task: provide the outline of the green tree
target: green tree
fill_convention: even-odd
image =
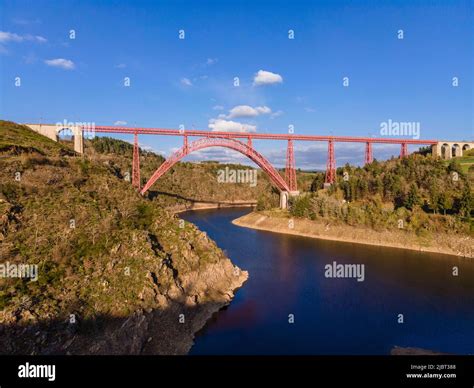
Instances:
[[[445,191],[440,194],[438,201],[439,208],[443,211],[444,215],[446,215],[447,210],[451,210],[454,202],[454,200],[450,192]]]
[[[357,183],[356,179],[353,178],[349,180],[350,192],[350,201],[354,201],[358,199],[357,194]]]
[[[365,199],[367,197],[368,191],[368,186],[367,179],[363,176],[358,179],[357,187],[357,191],[358,193],[357,197],[361,199]]]
[[[406,208],[411,210],[413,209],[421,203],[421,200],[418,188],[416,184],[412,183],[410,187],[409,191],[406,196],[403,204]]]
[[[472,208],[473,199],[471,191],[469,185],[465,184],[462,194],[459,200],[459,213],[462,215],[466,217],[470,217],[470,215]]]
[[[382,178],[378,177],[374,179],[372,191],[373,189],[373,194],[381,196],[383,196],[384,193],[383,192],[384,190]]]
[[[312,182],[310,190],[313,192],[315,192],[323,187],[324,180],[324,176],[322,173],[318,173]]]
[[[298,217],[303,217],[309,215],[311,208],[311,203],[310,198],[308,195],[304,195],[294,199],[294,200],[290,201],[290,212],[293,216]]]
[[[256,210],[258,211],[265,210],[266,206],[265,201],[263,197],[264,196],[260,196],[257,201]]]
[[[340,187],[343,192],[344,196],[344,199],[347,201],[351,201],[352,197],[351,192],[351,187],[348,181],[343,181],[340,183]]]
[[[439,199],[440,195],[436,182],[432,181],[429,187],[429,201],[430,207],[433,211],[436,214],[439,209]]]

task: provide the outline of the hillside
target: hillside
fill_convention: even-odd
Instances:
[[[465,170],[457,158],[448,162],[425,155],[413,154],[403,159],[395,158],[382,162],[375,161],[364,167],[345,166],[337,169],[337,178],[335,184],[323,190],[324,174],[317,173],[312,185],[312,190],[290,201],[289,211],[270,210],[243,217],[234,223],[242,226],[325,239],[439,252],[470,257],[474,256],[473,240],[474,232],[474,195],[470,172]],[[289,229],[289,219],[293,220]]]
[[[336,182],[327,193],[329,197],[340,199],[355,205],[365,205],[372,202],[378,207],[390,206],[395,210],[402,209],[413,211],[420,209],[427,214],[439,214],[456,216],[460,221],[469,223],[473,214],[473,195],[474,185],[469,174],[462,166],[459,159],[455,158],[448,162],[426,155],[413,154],[403,159],[395,158],[382,162],[375,161],[363,167],[356,167],[348,165],[338,169]],[[320,175],[315,178],[312,187],[314,193],[324,192],[320,190],[323,177]]]
[[[137,353],[183,354],[189,350],[195,332],[201,328],[212,314],[231,300],[234,291],[245,281],[247,274],[234,266],[213,241],[191,224],[181,221],[168,211],[136,193],[128,182],[121,178],[113,162],[101,159],[77,156],[66,147],[36,134],[25,127],[0,120],[0,254],[2,267],[27,264],[38,269],[37,281],[12,277],[0,278],[0,353],[39,354],[69,353],[74,354]]]
[[[41,136],[25,127],[14,123],[0,120],[0,151],[4,157],[6,155],[15,155],[24,154],[30,152],[38,155],[61,156],[72,156],[75,154],[72,149],[65,145],[54,142],[45,137]]]
[[[470,149],[472,150],[465,151],[463,156],[454,158],[459,164],[461,171],[469,177],[470,182],[473,187],[474,185],[474,149]],[[449,165],[450,161],[445,161],[446,164]]]

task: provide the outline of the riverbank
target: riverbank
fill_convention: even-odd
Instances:
[[[91,340],[90,335],[80,337],[66,349],[69,354],[92,354],[96,355],[119,354],[150,355],[187,355],[194,343],[195,336],[206,324],[212,316],[231,302],[235,293],[245,282],[248,278],[248,273],[233,265],[229,259],[223,259],[216,263],[208,265],[202,272],[195,271],[182,275],[179,287],[173,287],[166,296],[158,294],[155,299],[160,307],[136,311],[132,315],[113,324],[107,325],[102,333]]]
[[[140,354],[184,355],[188,353],[193,345],[196,334],[201,331],[214,314],[231,303],[237,290],[248,280],[248,272],[240,270],[227,259],[215,265],[211,265],[206,268],[204,273],[195,273],[187,274],[184,279],[182,296],[178,301],[170,300],[167,308],[163,310],[156,310],[149,314],[149,322],[146,340]]]
[[[474,258],[474,243],[472,238],[468,236],[461,237],[444,234],[438,234],[429,238],[421,238],[415,235],[402,231],[376,231],[371,229],[340,224],[336,225],[312,220],[292,218],[285,212],[276,212],[265,211],[249,213],[233,221],[234,225],[260,230],[327,240],[359,244],[371,245],[413,250],[423,252],[438,253],[470,258]]]
[[[167,208],[170,212],[177,214],[182,213],[187,211],[198,210],[220,209],[223,208],[246,207],[255,207],[258,201],[242,201],[220,202],[196,202],[184,204],[178,204]]]

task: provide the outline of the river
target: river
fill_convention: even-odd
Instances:
[[[234,208],[229,209],[190,211],[179,216],[193,223],[208,234],[236,265],[249,272],[249,278],[227,308],[218,312],[198,335],[190,354],[242,354],[387,355],[394,346],[423,348],[447,353],[474,354],[474,264],[472,260],[449,256],[389,248],[320,240],[255,230],[234,226],[231,221],[249,212],[249,209]],[[326,278],[325,266],[334,262],[341,264],[364,264],[364,281],[353,278]],[[458,276],[453,276],[453,266],[458,266]]]

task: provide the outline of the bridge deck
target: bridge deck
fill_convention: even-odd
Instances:
[[[330,141],[338,142],[381,143],[398,144],[402,143],[411,144],[419,144],[424,145],[437,144],[438,140],[413,139],[397,138],[383,138],[361,137],[339,136],[324,136],[306,135],[284,134],[245,133],[241,132],[223,132],[196,130],[165,129],[161,128],[137,128],[127,127],[105,126],[94,126],[93,131],[101,133],[147,134],[154,135],[183,136],[198,137],[246,139],[296,140],[303,141]]]

